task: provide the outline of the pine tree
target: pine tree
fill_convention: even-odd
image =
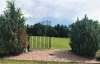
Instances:
[[[71,40],[70,45],[72,49],[73,52],[79,55],[93,57],[98,50],[99,48],[100,36],[99,32],[100,32],[99,24],[98,21],[94,21],[90,19],[88,19],[88,18],[85,14],[85,16],[82,20],[76,19],[78,20],[74,23],[70,25],[71,35]]]
[[[13,1],[7,1],[7,6],[6,10],[5,10],[3,15],[0,16],[0,45],[1,43],[0,47],[0,51],[1,49],[0,54],[14,54],[12,55],[17,54],[18,54],[22,53],[24,49],[27,45],[28,43],[28,39],[25,28],[24,24],[25,22],[25,18],[22,13],[20,9],[21,8],[15,8],[15,2]]]

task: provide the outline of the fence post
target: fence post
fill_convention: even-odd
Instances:
[[[49,50],[51,47],[51,38],[50,36],[49,43]]]
[[[30,41],[27,47],[29,53],[30,44],[29,46],[30,43]],[[30,39],[28,34],[28,36],[28,42]]]

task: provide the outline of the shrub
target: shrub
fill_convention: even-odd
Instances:
[[[22,13],[21,12],[20,8],[15,8],[15,6],[14,1],[7,1],[7,7],[5,11],[3,12],[5,13],[0,16],[0,54],[3,55],[12,55],[19,54],[23,52],[25,47],[27,46],[28,42],[28,37],[26,33],[26,30],[24,25],[25,21],[25,19]]]
[[[82,20],[78,20],[77,18],[77,21],[69,26],[71,33],[71,42],[69,43],[71,47],[73,52],[77,54],[82,56],[86,56],[93,57],[95,54],[97,50],[98,52],[99,47],[100,37],[99,31],[100,33],[99,29],[99,25],[98,21],[94,21],[90,19],[88,19],[88,18],[85,14],[85,16]]]

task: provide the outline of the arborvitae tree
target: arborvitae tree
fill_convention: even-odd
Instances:
[[[94,21],[90,19],[89,20],[87,16],[86,18],[86,14],[85,16],[82,20],[78,20],[74,23],[70,25],[71,35],[71,40],[70,45],[72,49],[73,52],[79,55],[93,57],[98,50],[99,49],[100,37],[99,25],[98,21]]]
[[[26,47],[28,43],[28,39],[25,28],[24,23],[25,23],[25,19],[20,9],[21,8],[15,8],[15,4],[14,1],[7,1],[7,6],[6,10],[5,10],[3,15],[0,16],[0,52],[1,56],[3,54],[13,54],[13,55],[22,53],[23,52],[25,47]]]

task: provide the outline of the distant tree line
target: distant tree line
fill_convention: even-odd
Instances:
[[[45,36],[58,37],[69,37],[70,36],[70,32],[68,27],[66,25],[62,25],[58,24],[54,26],[47,25],[39,24],[41,23],[37,23],[33,25],[27,25],[27,32],[29,35],[40,36]]]

